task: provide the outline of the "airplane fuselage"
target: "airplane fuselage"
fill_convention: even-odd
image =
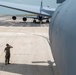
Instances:
[[[61,4],[54,13],[51,20],[51,24],[48,26],[50,26],[49,29],[49,36],[52,50],[56,65],[57,65],[57,69],[59,74],[57,75],[76,75],[76,0],[67,0]]]

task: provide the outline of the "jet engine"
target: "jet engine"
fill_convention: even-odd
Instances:
[[[12,19],[15,20],[17,19],[16,16],[12,16]]]
[[[23,17],[23,21],[27,21],[27,18],[25,17]]]

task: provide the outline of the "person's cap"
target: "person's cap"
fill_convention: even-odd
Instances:
[[[6,46],[9,46],[9,44],[6,44]]]

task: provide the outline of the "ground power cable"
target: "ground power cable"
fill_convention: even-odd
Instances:
[[[18,35],[11,41],[10,45],[11,44],[17,39]],[[11,61],[12,63],[12,59],[13,59],[11,56]],[[14,58],[14,55],[13,56]]]
[[[4,54],[4,50],[0,55],[0,57]],[[6,39],[3,43],[6,42],[7,41]],[[1,44],[0,42],[0,47],[2,44],[2,42]]]
[[[16,40],[18,35],[11,41],[10,45],[11,44]],[[1,70],[0,70],[1,72],[4,66],[5,65],[2,65]],[[0,56],[1,57],[4,53],[4,51]],[[1,75],[1,73],[0,71],[0,75]],[[12,61],[11,60],[11,62],[12,62]]]
[[[12,40],[10,44],[14,43],[13,42],[17,37],[16,35],[15,39]],[[4,54],[4,50],[0,55],[0,57]],[[6,41],[5,40],[5,42],[6,42]],[[1,44],[2,44],[2,43],[1,42]]]

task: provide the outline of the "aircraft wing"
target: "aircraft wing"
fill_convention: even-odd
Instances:
[[[52,17],[52,15],[55,10],[56,9],[52,9],[47,7],[43,7],[40,12],[40,6],[35,6],[29,5],[19,4],[8,2],[6,2],[0,1],[0,6],[8,8],[17,10],[25,12],[34,13],[32,14],[37,14],[50,17],[51,15]]]
[[[29,18],[38,19],[38,17],[36,16],[26,16],[24,17]],[[46,17],[45,15],[42,19],[42,20],[49,19],[51,17]]]

